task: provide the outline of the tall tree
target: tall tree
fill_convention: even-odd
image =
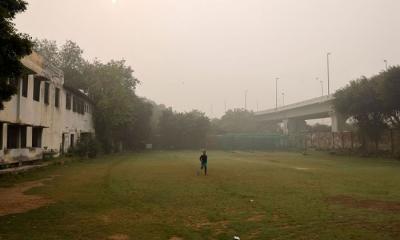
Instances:
[[[212,122],[212,126],[213,132],[217,134],[230,133],[258,133],[262,132],[267,133],[278,133],[278,128],[277,124],[267,124],[256,119],[254,112],[243,109],[232,109],[234,110],[229,110],[219,119],[214,119]]]
[[[86,91],[88,86],[86,79],[85,72],[90,64],[83,57],[83,51],[78,44],[70,40],[67,41],[59,48],[56,42],[51,40],[43,39],[42,40],[36,39],[34,43],[34,50],[44,57],[49,63],[56,67],[60,68],[64,74],[65,84],[72,87]]]
[[[365,149],[366,138],[374,141],[377,145],[383,132],[386,127],[385,116],[383,112],[383,103],[379,92],[381,81],[379,77],[374,77],[368,80],[365,76],[354,81],[351,81],[349,85],[337,91],[335,95],[334,105],[336,110],[348,118],[352,118],[354,121],[363,140],[363,146]]]
[[[18,33],[12,21],[15,17],[15,15],[26,10],[27,4],[24,0],[1,0],[0,3],[0,109],[4,109],[4,102],[9,101],[16,92],[17,90],[17,85],[15,80],[19,78],[22,74],[24,69],[20,59],[25,56],[30,54],[32,46],[31,38],[27,34]]]
[[[389,125],[395,128],[400,128],[400,66],[390,68],[386,71],[380,74],[377,78],[379,78],[381,83],[380,92],[381,99],[383,103],[383,107],[386,118]]]
[[[35,38],[34,42],[33,49],[42,56],[50,63],[54,66],[60,68],[61,68],[60,56],[59,55],[59,49],[57,44],[56,41],[44,39],[40,40]]]
[[[85,68],[87,63],[83,57],[83,51],[78,44],[70,40],[68,40],[61,48],[59,52],[60,66],[61,70],[64,72],[64,76],[65,80],[68,85],[78,89],[86,90],[87,86],[84,75]]]
[[[158,122],[158,131],[160,138],[160,142],[162,147],[169,148],[181,148],[185,149],[205,147],[206,137],[209,131],[210,127],[210,120],[206,117],[204,113],[194,110],[190,112],[183,113],[174,112],[170,107],[162,112],[161,116]]]

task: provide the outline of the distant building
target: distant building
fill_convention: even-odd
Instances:
[[[15,163],[19,163],[41,159],[44,152],[51,152],[55,155],[65,152],[75,145],[79,138],[94,134],[94,130],[92,118],[92,112],[93,106],[89,98],[79,90],[69,87],[64,84],[64,77],[62,71],[54,67],[42,57],[35,52],[21,60],[21,61],[26,68],[26,72],[21,79],[15,82],[18,86],[18,93],[12,97],[10,101],[5,103],[5,109],[0,111],[0,165]]]

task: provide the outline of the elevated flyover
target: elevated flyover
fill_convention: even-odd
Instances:
[[[305,120],[317,119],[324,118],[331,118],[332,126],[332,131],[335,132],[342,131],[345,123],[345,119],[338,113],[334,111],[333,102],[334,97],[332,95],[328,95],[292,104],[277,108],[261,111],[255,113],[257,118],[261,121],[268,122],[283,122],[283,129],[285,134],[289,134],[295,132],[299,132],[305,129]]]

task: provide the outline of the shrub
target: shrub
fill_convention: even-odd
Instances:
[[[83,158],[89,157],[90,158],[95,158],[100,151],[100,145],[96,138],[92,137],[84,137],[86,138],[81,138],[78,140],[76,145],[73,150],[73,154]]]

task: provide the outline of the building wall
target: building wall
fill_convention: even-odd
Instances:
[[[74,133],[74,144],[78,140],[81,133],[94,133],[94,130],[91,111],[86,111],[82,114],[66,109],[66,93],[71,91],[64,87],[64,80],[62,72],[50,65],[46,65],[45,60],[35,53],[20,61],[33,73],[23,77],[28,78],[28,82],[27,97],[22,96],[22,78],[19,82],[19,90],[18,94],[14,95],[10,101],[5,103],[5,108],[0,113],[1,142],[0,147],[0,164],[5,164],[35,160],[42,158],[43,152],[50,151],[54,152],[56,155],[69,149],[70,145],[70,140],[63,145],[63,137],[70,139],[70,135]],[[22,139],[26,139],[26,144],[13,149],[7,149],[8,125],[26,126],[26,136],[20,135],[19,143],[22,145]],[[33,142],[32,137],[34,128],[42,128],[42,136],[41,147],[33,147]],[[40,78],[40,100],[36,102],[33,98],[34,90],[34,78]],[[83,99],[88,109],[92,109],[92,105],[87,99],[85,95],[76,90],[72,94]],[[49,103],[45,104],[45,82],[49,83]],[[55,102],[56,88],[60,89],[59,106],[55,107]]]

